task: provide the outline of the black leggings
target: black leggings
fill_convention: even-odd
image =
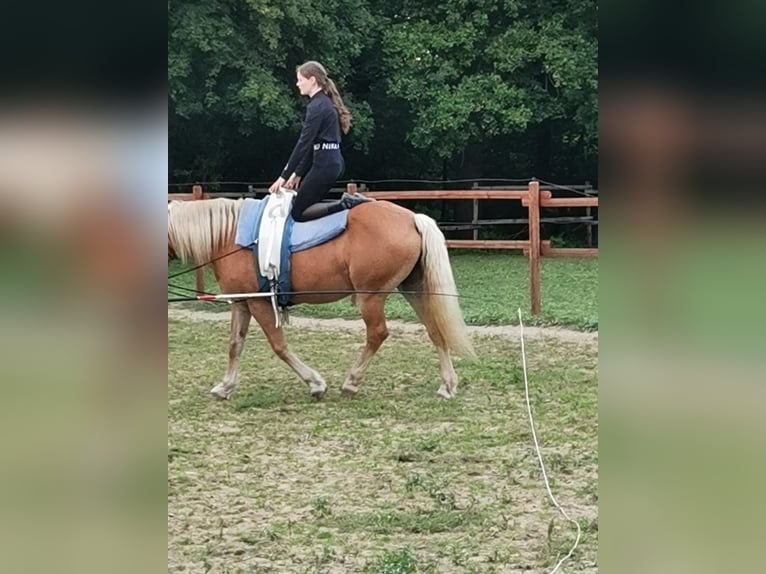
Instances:
[[[306,176],[301,182],[294,201],[291,213],[295,221],[302,222],[315,219],[338,212],[344,209],[340,201],[321,202],[335,183],[343,171],[343,162],[333,161],[323,165],[318,163],[315,155],[314,164]]]

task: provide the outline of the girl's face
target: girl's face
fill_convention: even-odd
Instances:
[[[304,76],[297,72],[297,80],[296,85],[301,95],[305,95],[308,96],[315,92],[318,86],[315,76],[308,78]]]

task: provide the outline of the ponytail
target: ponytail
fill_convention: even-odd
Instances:
[[[330,98],[337,113],[341,130],[344,134],[348,133],[351,123],[351,114],[344,104],[342,99],[334,82],[328,77],[326,69],[318,61],[308,61],[297,67],[296,71],[307,78],[311,77],[315,77],[318,84],[324,92]]]
[[[350,128],[351,122],[351,114],[344,104],[342,99],[333,80],[328,77],[326,81],[325,89],[325,93],[330,97],[338,115],[341,130],[345,134],[347,134]]]

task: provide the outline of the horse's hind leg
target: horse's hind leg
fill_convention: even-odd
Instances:
[[[360,356],[347,378],[342,388],[344,394],[356,394],[362,378],[372,358],[388,336],[388,330],[386,324],[384,312],[385,296],[377,295],[357,295],[357,305],[361,313],[366,326],[366,344]]]
[[[430,338],[437,349],[439,360],[442,383],[436,394],[441,398],[448,399],[454,397],[458,383],[458,377],[453,366],[449,350],[442,336],[435,327],[430,319],[425,303],[420,295],[416,293],[402,293],[413,308],[426,329]],[[404,291],[418,291],[423,288],[415,274],[399,287]]]
[[[282,327],[276,328],[272,306],[267,301],[250,301],[250,311],[263,330],[275,354],[292,368],[295,373],[308,385],[312,396],[318,399],[325,394],[327,387],[326,383],[319,373],[305,364],[288,348]]]
[[[229,344],[229,359],[227,371],[222,381],[211,389],[210,393],[214,396],[221,399],[228,399],[235,389],[238,382],[238,367],[241,354],[244,347],[245,339],[249,329],[251,315],[246,302],[234,302],[231,308],[231,324]]]

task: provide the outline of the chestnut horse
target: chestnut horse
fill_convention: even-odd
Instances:
[[[340,300],[355,290],[355,301],[366,327],[366,344],[341,389],[344,394],[357,394],[363,376],[372,358],[388,335],[383,304],[389,293],[398,288],[413,307],[438,352],[442,383],[437,392],[438,397],[448,399],[455,395],[458,379],[449,354],[471,357],[475,356],[456,296],[456,289],[443,235],[432,218],[385,201],[360,204],[349,211],[346,231],[327,243],[291,255],[290,274],[294,303],[320,304]],[[237,220],[242,200],[217,199],[170,203],[168,209],[168,249],[183,260],[191,259],[198,264],[210,263],[222,293],[249,293],[258,291],[253,254],[250,249],[238,249],[234,242]],[[328,387],[321,375],[301,361],[288,347],[282,327],[277,327],[270,298],[250,298],[232,303],[228,369],[222,381],[211,389],[212,395],[224,399],[229,398],[238,383],[238,364],[252,315],[263,330],[275,354],[290,366],[309,387],[315,399],[323,396]],[[316,291],[336,293],[315,295]]]

